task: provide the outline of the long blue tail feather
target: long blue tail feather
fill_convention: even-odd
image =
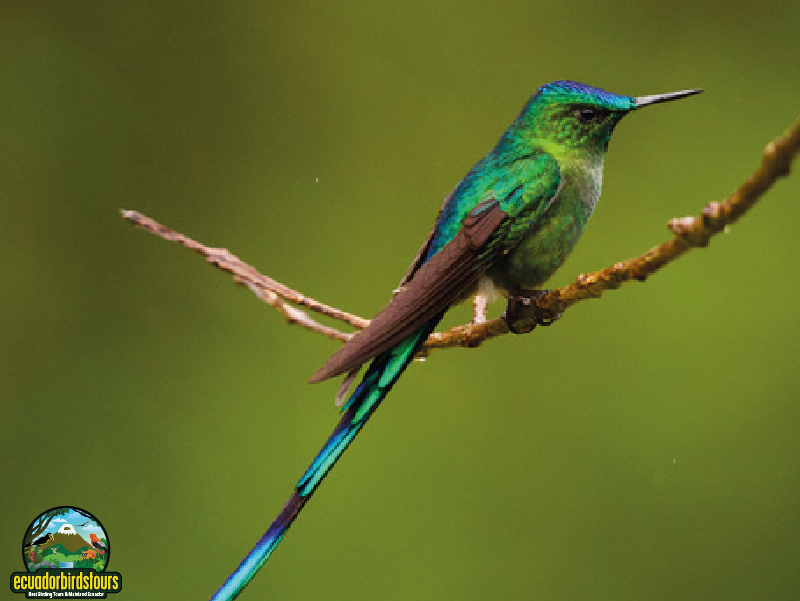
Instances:
[[[298,483],[288,502],[266,532],[232,574],[213,596],[210,601],[229,601],[237,597],[267,560],[280,542],[305,504],[345,450],[380,404],[398,378],[413,359],[415,354],[442,318],[442,312],[393,348],[379,355],[373,360],[359,385],[352,394],[343,408],[343,416],[331,436]]]

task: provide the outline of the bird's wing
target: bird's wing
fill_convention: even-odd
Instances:
[[[521,183],[499,200],[491,196],[483,200],[465,216],[457,234],[427,261],[419,257],[412,265],[410,275],[392,299],[367,326],[330,357],[326,363],[311,376],[309,382],[313,383],[350,372],[403,340],[433,317],[445,310],[475,284],[493,261],[514,246],[555,199],[560,188],[560,178],[557,163],[547,155],[543,155],[548,159],[546,167],[556,170],[556,177],[534,178],[530,185]],[[427,249],[430,244],[430,239],[422,248]]]
[[[431,244],[436,233],[436,225],[432,229],[412,262],[409,266],[405,275],[398,286],[398,290],[405,286],[409,282],[416,272],[424,263],[427,256]],[[441,205],[436,219],[435,224],[439,221],[441,215],[457,188],[456,187],[445,197]]]

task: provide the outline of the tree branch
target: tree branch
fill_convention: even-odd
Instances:
[[[634,258],[619,262],[601,271],[580,275],[574,283],[548,292],[534,302],[539,309],[559,314],[578,302],[591,298],[599,298],[604,291],[615,289],[632,280],[642,281],[693,248],[707,246],[711,237],[728,227],[752,207],[779,178],[789,174],[792,162],[800,150],[800,118],[790,129],[767,145],[764,151],[761,164],[742,185],[722,202],[710,201],[699,214],[670,220],[667,225],[674,235],[671,239]],[[287,321],[341,342],[349,340],[353,335],[322,324],[288,303],[300,306],[358,328],[365,328],[370,321],[310,298],[263,274],[225,249],[208,247],[168,228],[136,211],[121,210],[122,216],[141,229],[200,253],[213,265],[233,275],[235,283],[246,285],[257,297],[284,315]],[[506,321],[501,318],[454,327],[447,332],[431,334],[423,348],[423,352],[456,346],[476,347],[486,340],[509,332]]]
[[[141,229],[169,241],[175,242],[204,256],[209,263],[233,275],[235,283],[245,285],[260,299],[284,315],[289,324],[296,324],[344,343],[353,336],[323,325],[309,317],[306,313],[288,305],[285,300],[361,329],[370,324],[368,320],[317,301],[263,274],[231,253],[227,249],[208,247],[182,234],[176,232],[139,212],[130,210],[121,210],[122,216]]]

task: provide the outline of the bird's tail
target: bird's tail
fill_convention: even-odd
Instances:
[[[303,507],[318,486],[373,413],[442,317],[443,313],[429,321],[399,344],[379,355],[373,360],[360,384],[352,394],[343,409],[344,415],[325,445],[303,475],[286,505],[260,540],[216,593],[210,601],[227,601],[236,598],[266,561],[280,542]]]

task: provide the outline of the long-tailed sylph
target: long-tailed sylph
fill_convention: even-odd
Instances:
[[[477,293],[500,294],[513,300],[527,297],[560,267],[580,237],[595,208],[601,192],[604,156],[614,127],[626,114],[648,105],[682,98],[701,92],[693,90],[639,97],[618,95],[584,84],[571,81],[554,81],[538,89],[492,150],[469,171],[446,199],[432,231],[392,299],[365,328],[340,349],[310,378],[313,383],[357,370],[370,361],[363,378],[345,404],[340,423],[298,483],[290,499],[264,535],[213,597],[217,601],[235,598],[267,560],[312,494],[388,393],[450,306]]]

